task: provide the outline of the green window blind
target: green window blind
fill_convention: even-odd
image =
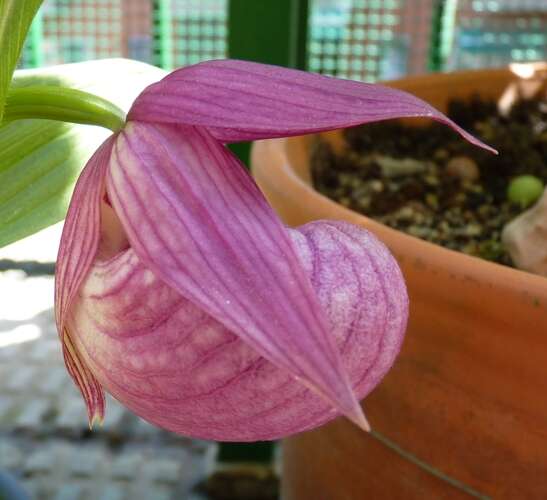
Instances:
[[[222,58],[226,57],[227,19],[227,0],[161,0],[154,2],[155,22],[154,27],[155,51],[155,63],[168,69],[196,63],[204,60]]]
[[[309,36],[309,67],[313,71],[341,77],[367,81],[398,77],[408,74],[422,73],[427,70],[434,24],[434,17],[439,0],[312,0]]]
[[[173,0],[174,30],[174,61],[176,66],[182,66],[199,62],[203,60],[221,58],[226,57],[227,15],[227,0]]]
[[[448,59],[448,69],[489,67],[502,66],[512,61],[521,62],[541,60],[547,59],[547,1],[543,0],[459,0],[457,7],[452,50]]]
[[[312,71],[348,78],[369,81],[422,73],[430,70],[487,67],[504,65],[512,61],[547,60],[547,0],[310,0],[308,39],[308,68]],[[46,0],[32,26],[20,60],[20,67],[32,67],[108,57],[127,57],[154,63],[167,69],[227,56],[227,29],[229,0]],[[245,30],[245,26],[235,26],[236,30]]]
[[[41,10],[41,24],[42,34],[35,42],[41,38],[42,50],[42,63],[46,65],[82,61],[82,60],[121,56],[123,52],[120,26],[121,22],[121,0],[45,0]]]
[[[112,57],[127,57],[157,64],[168,69],[209,59],[226,57],[227,19],[227,0],[46,0],[32,26],[20,62],[20,67],[32,67]]]

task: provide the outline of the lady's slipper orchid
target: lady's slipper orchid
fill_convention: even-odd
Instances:
[[[391,118],[425,116],[450,124],[472,143],[481,144],[421,100],[397,90],[247,62],[226,60],[203,63],[176,71],[144,91],[134,103],[124,128],[106,141],[87,164],[77,184],[68,213],[60,247],[56,283],[56,317],[68,369],[86,400],[90,421],[104,416],[103,388],[144,419],[175,432],[203,438],[239,441],[273,439],[317,426],[342,413],[364,428],[368,427],[359,403],[386,374],[399,350],[407,321],[407,296],[401,272],[389,251],[367,231],[341,222],[317,222],[289,230],[278,219],[242,165],[225,146],[226,142],[303,134]]]

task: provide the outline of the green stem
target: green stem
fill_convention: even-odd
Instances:
[[[9,89],[4,110],[3,122],[25,119],[44,119],[83,124],[102,126],[115,132],[120,130],[125,125],[125,113],[119,108],[110,102],[98,96],[74,89],[54,86],[29,86]]]

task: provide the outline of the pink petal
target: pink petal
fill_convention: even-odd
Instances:
[[[246,441],[274,439],[315,427],[335,417],[336,413],[328,403],[294,379],[288,372],[265,359],[246,342],[167,285],[143,264],[132,248],[109,260],[97,261],[80,291],[81,297],[75,304],[70,323],[78,349],[105,388],[136,413],[153,423],[182,434],[206,439]],[[310,279],[321,308],[326,312],[330,335],[336,343],[356,394],[360,398],[366,396],[390,367],[400,347],[407,318],[407,298],[403,279],[395,261],[383,245],[367,232],[345,223],[316,222],[288,232],[301,265]]]
[[[224,142],[230,142],[290,136],[335,129],[370,122],[403,117],[427,117],[449,125],[471,143],[492,151],[494,150],[475,138],[427,103],[405,92],[383,86],[333,78],[286,68],[236,60],[218,60],[205,62],[174,71],[159,82],[151,85],[136,99],[128,116],[129,120],[156,123],[174,123],[207,127],[216,138]]]
[[[79,388],[85,400],[91,425],[96,418],[102,420],[104,413],[104,396],[102,388],[81,358],[74,345],[71,331],[66,327],[70,310],[80,286],[90,269],[97,252],[100,236],[100,204],[104,189],[104,180],[113,144],[113,136],[104,142],[91,158],[80,176],[75,188],[68,211],[58,252],[55,285],[55,305],[56,321],[63,347],[63,354],[68,371]]]
[[[132,247],[142,262],[167,284],[249,344],[259,354],[286,370],[319,393],[341,412],[360,425],[367,427],[362,411],[353,393],[322,309],[297,256],[289,235],[244,168],[230,152],[203,129],[129,122],[116,141],[107,180],[107,191],[113,206],[121,221]]]

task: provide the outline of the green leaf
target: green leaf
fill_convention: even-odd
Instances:
[[[81,170],[93,152],[110,134],[109,130],[89,125],[77,125],[45,120],[19,120],[0,127],[0,248],[64,219],[74,185]],[[143,63],[120,59],[71,64],[36,70],[17,70],[11,88],[20,88],[38,85],[62,86],[74,88],[95,94],[112,102],[126,112],[135,98],[145,87],[163,77],[167,72]]]
[[[1,122],[7,90],[18,61],[28,31],[33,19],[43,0],[0,0],[0,114],[0,120]]]

